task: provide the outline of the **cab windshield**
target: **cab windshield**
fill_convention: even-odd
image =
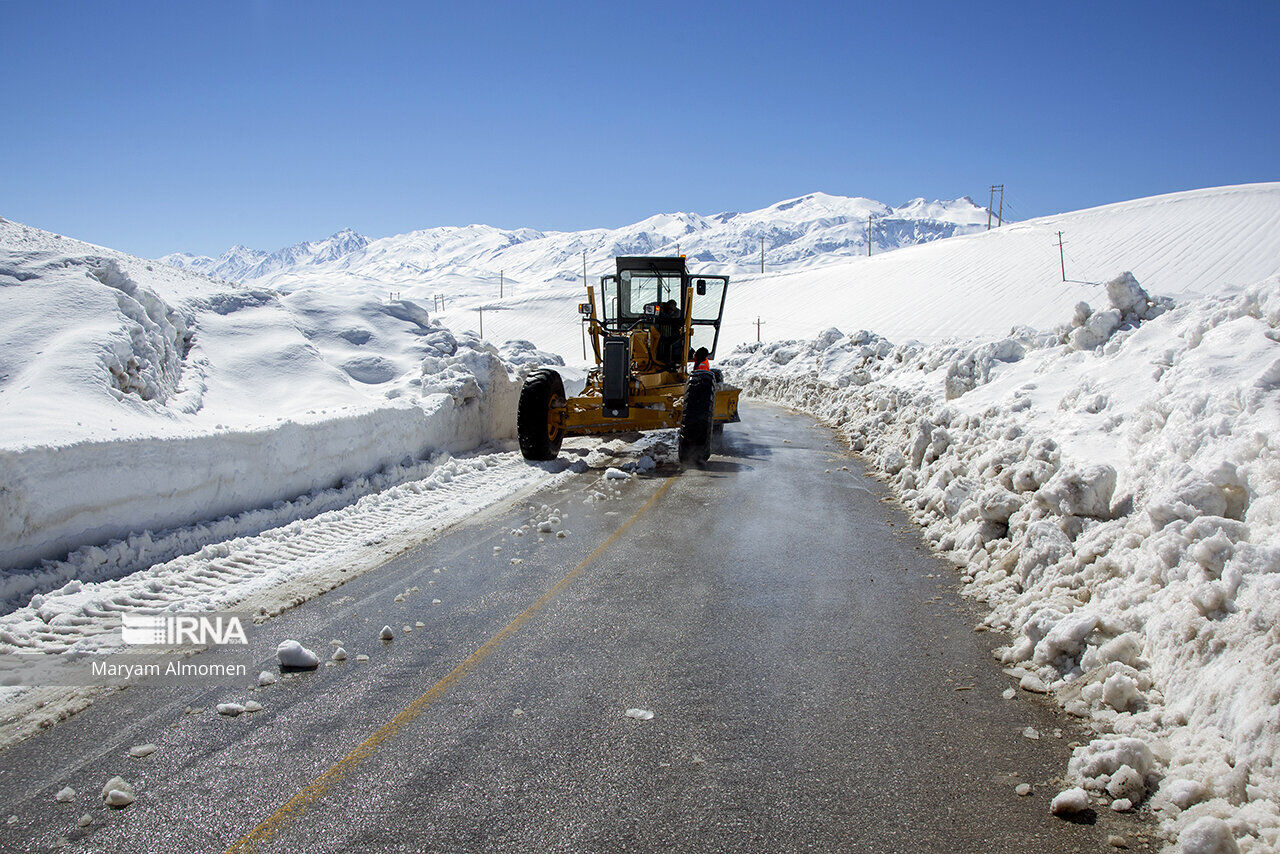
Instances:
[[[603,313],[606,324],[626,329],[644,316],[646,307],[675,300],[678,307],[682,302],[681,276],[677,273],[650,271],[624,270],[619,276],[604,276],[603,295]]]

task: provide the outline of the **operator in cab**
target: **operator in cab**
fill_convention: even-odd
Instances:
[[[693,357],[694,365],[694,370],[710,370],[709,359],[709,351],[704,347],[699,347],[695,352]]]

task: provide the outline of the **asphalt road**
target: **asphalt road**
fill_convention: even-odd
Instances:
[[[706,467],[633,478],[610,500],[583,502],[600,483],[598,470],[578,476],[556,488],[506,503],[255,629],[252,640],[268,670],[278,641],[293,637],[325,656],[338,639],[351,656],[342,664],[290,676],[264,689],[137,688],[112,694],[54,729],[0,753],[0,850],[124,852],[743,852],[1108,852],[1108,834],[1120,834],[1142,851],[1142,824],[1104,811],[1095,824],[1066,823],[1047,814],[1077,726],[1032,695],[1001,699],[1010,682],[989,655],[998,638],[972,631],[980,616],[958,594],[952,571],[928,553],[909,521],[826,430],[805,417],[755,404]],[[122,811],[103,807],[97,792],[116,773],[136,786],[138,801]],[[541,506],[563,510],[565,538],[510,532],[549,515]],[[264,711],[229,719],[211,711],[219,701],[260,701]],[[144,761],[127,758],[129,746],[151,742],[160,749]],[[54,793],[68,784],[79,792],[73,804],[55,803]],[[384,622],[397,631],[389,645],[376,638]],[[625,716],[629,708],[652,711],[649,721]],[[1019,781],[1034,786],[1028,798],[1014,794]]]

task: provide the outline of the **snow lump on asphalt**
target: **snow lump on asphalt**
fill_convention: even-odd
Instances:
[[[278,662],[282,668],[293,668],[306,669],[318,667],[319,659],[314,652],[302,646],[298,641],[289,639],[280,643],[277,650]]]

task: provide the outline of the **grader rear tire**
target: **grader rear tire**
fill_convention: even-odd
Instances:
[[[536,461],[554,460],[559,453],[564,435],[564,429],[552,421],[552,412],[564,407],[565,397],[563,382],[558,372],[550,369],[537,369],[526,377],[520,395],[517,414],[517,431],[520,449],[525,459]]]
[[[694,371],[687,382],[680,428],[678,436],[679,458],[682,463],[703,463],[709,458],[713,431],[715,392],[714,388],[715,382],[713,374],[709,371]]]

